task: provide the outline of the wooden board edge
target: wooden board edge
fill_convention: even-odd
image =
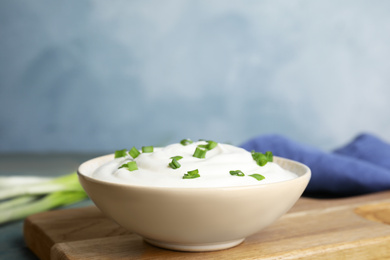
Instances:
[[[45,233],[38,225],[34,224],[30,217],[27,217],[24,221],[23,229],[24,239],[26,245],[39,259],[44,260],[50,260],[50,250],[54,243]]]
[[[385,237],[381,237],[366,239],[359,240],[352,242],[336,244],[333,244],[306,249],[295,250],[284,254],[262,258],[260,259],[265,260],[277,259],[292,260],[310,260],[314,259],[319,260],[326,260],[330,259],[334,260],[351,259],[367,260],[386,259],[390,259],[390,235]]]
[[[334,260],[351,259],[363,260],[386,259],[390,259],[390,236],[380,237],[373,239],[364,239],[349,243],[330,244],[325,246],[319,246],[314,248],[293,250],[287,253],[276,254],[261,256],[262,255],[232,256],[225,258],[227,259],[237,259],[248,260],[252,259],[273,260],[277,259],[290,260],[310,260],[314,259],[319,260],[326,260],[330,259]],[[77,253],[73,254],[72,247],[72,243],[58,243],[51,248],[51,260],[74,260]],[[82,259],[109,259],[107,255],[99,257],[95,256],[91,258],[84,255]],[[163,254],[159,255],[157,254],[153,256],[149,255],[150,259],[157,259],[160,257],[168,256]],[[122,256],[124,258],[133,259],[134,255]],[[176,256],[172,258],[178,259],[182,257]],[[206,257],[203,253],[201,257]],[[194,258],[199,259],[199,256]],[[186,258],[191,256],[187,255]]]
[[[130,259],[139,258],[139,254],[131,255],[131,252],[138,252],[136,249],[144,245],[144,240],[139,236],[135,234],[129,234],[129,235],[100,238],[82,240],[67,242],[63,242],[57,243],[51,247],[50,254],[50,260],[64,260],[87,259],[114,259],[121,258]],[[122,256],[115,255],[115,257],[111,256],[112,252],[116,253],[121,252]],[[155,250],[162,250],[162,249],[146,244],[150,247],[155,248]],[[96,247],[97,244],[101,246]]]
[[[50,255],[50,259],[53,260],[71,260],[65,252],[67,251],[68,247],[65,243],[57,243],[59,244],[55,244],[51,249],[49,253]]]

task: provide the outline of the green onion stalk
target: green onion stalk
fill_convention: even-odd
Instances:
[[[0,177],[0,224],[22,219],[30,215],[55,208],[72,204],[83,200],[88,197],[78,181],[77,173],[74,173],[54,178],[49,178],[30,176],[20,176]]]

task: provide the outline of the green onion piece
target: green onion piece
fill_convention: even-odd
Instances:
[[[121,150],[119,150],[115,151],[115,158],[125,157],[127,152],[127,150],[125,149]]]
[[[234,171],[230,171],[230,174],[234,176],[240,176],[241,177],[246,175],[240,170],[236,170]]]
[[[171,162],[170,164],[169,162],[169,166],[173,169],[177,169],[181,167],[180,163],[175,159],[173,158]]]
[[[200,177],[198,169],[190,171],[187,172],[187,174],[184,174],[183,179],[192,179]]]
[[[136,158],[141,154],[138,149],[137,149],[133,146],[129,152],[130,156],[134,159]]]
[[[205,158],[205,157],[207,150],[203,149],[199,147],[197,147],[193,155],[193,157],[200,158]]]
[[[184,146],[194,143],[193,142],[191,139],[184,139],[180,141],[180,145],[181,144]]]
[[[211,141],[207,141],[208,143],[208,145],[207,149],[210,150],[216,147],[218,143],[210,140]]]
[[[207,144],[198,145],[197,147],[206,149],[207,150],[211,150],[216,147],[218,143],[213,141],[207,141],[206,140]]]
[[[264,179],[266,178],[262,175],[258,174],[250,174],[252,175],[248,175],[258,180],[259,181],[263,180]]]
[[[154,149],[153,146],[143,146],[142,148],[142,152],[145,153],[152,153]]]
[[[266,158],[267,156],[267,161],[269,162],[273,162],[273,153],[271,151],[267,151],[265,154]]]
[[[273,160],[273,156],[271,152],[266,152],[266,154],[260,153],[261,152],[256,152],[252,151],[252,157],[256,162],[259,166],[262,166],[266,165],[267,162],[272,162]]]
[[[127,163],[120,166],[118,169],[123,168],[127,168],[127,170],[131,171],[138,170],[138,169],[137,165],[135,161],[131,161]]]
[[[183,158],[182,156],[174,156],[169,159],[174,159],[178,161],[179,160]]]

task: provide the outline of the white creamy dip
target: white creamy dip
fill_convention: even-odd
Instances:
[[[254,185],[258,185],[289,180],[297,177],[297,175],[282,168],[275,163],[269,162],[263,166],[259,166],[252,157],[251,153],[241,148],[226,144],[219,143],[216,147],[211,150],[207,151],[205,158],[200,158],[192,157],[197,146],[203,144],[208,144],[204,141],[199,141],[185,146],[179,143],[170,145],[162,148],[154,148],[153,153],[142,153],[134,159],[129,155],[119,158],[114,159],[99,167],[93,172],[91,177],[99,180],[116,183],[143,186],[166,187],[191,187],[195,188],[206,187],[224,187]],[[131,161],[135,161],[139,170],[130,171],[125,168],[118,169],[120,166]],[[198,169],[200,177],[192,179],[183,179],[183,176],[186,172]],[[182,167],[173,170],[169,165],[175,155],[184,157],[178,161]],[[229,171],[241,170],[245,175],[243,177],[230,175]],[[259,174],[266,178],[260,181],[248,175]]]

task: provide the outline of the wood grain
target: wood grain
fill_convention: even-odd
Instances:
[[[367,219],[381,223],[385,224],[390,225],[390,203],[385,202],[385,203],[372,204],[366,205],[361,206],[355,209],[355,213]]]
[[[271,226],[249,237],[241,244],[233,248],[219,251],[191,253],[187,252],[179,252],[157,248],[146,243],[137,235],[125,230],[107,218],[98,210],[94,207],[53,211],[33,215],[26,219],[24,231],[26,244],[40,259],[157,259],[165,258],[176,259],[322,259],[385,259],[390,258],[390,191],[363,196],[340,199],[330,199],[324,200],[305,198],[301,198],[289,212]]]

